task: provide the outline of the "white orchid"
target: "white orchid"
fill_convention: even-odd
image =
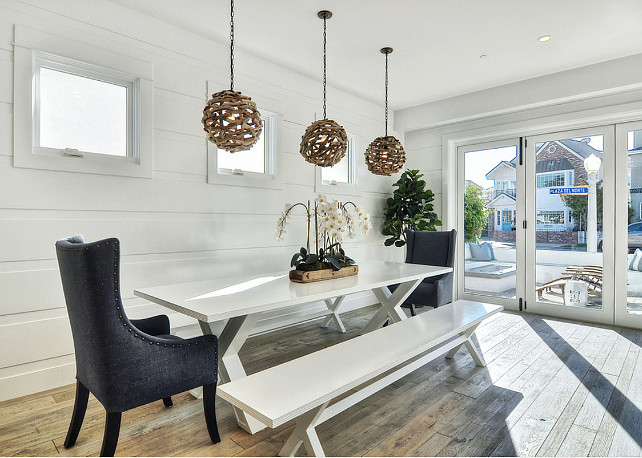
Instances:
[[[326,249],[330,245],[342,243],[345,238],[354,238],[359,230],[363,235],[367,234],[371,226],[370,215],[352,202],[342,203],[335,199],[331,200],[320,193],[314,201],[314,207],[302,203],[286,204],[277,222],[276,239],[281,241],[286,233],[285,229],[293,208],[297,206],[303,206],[306,210],[306,215],[308,219],[308,239],[310,239],[310,220],[314,229],[315,220],[317,225],[313,239],[317,239],[316,251],[320,248]],[[339,248],[332,248],[333,255]]]

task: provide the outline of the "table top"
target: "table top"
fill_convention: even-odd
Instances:
[[[379,287],[450,273],[453,268],[383,261],[375,261],[359,266],[359,274],[354,276],[303,284],[289,281],[288,272],[282,272],[235,277],[144,288],[134,290],[135,295],[192,317],[201,321],[212,322],[255,313],[264,312],[368,290]]]

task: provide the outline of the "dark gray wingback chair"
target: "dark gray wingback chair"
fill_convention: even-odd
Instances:
[[[448,267],[453,267],[454,263],[456,236],[456,230],[442,231],[435,232],[406,230],[406,262],[410,263]],[[415,306],[422,306],[427,305],[437,307],[453,301],[453,272],[443,275],[426,278],[411,294],[405,301],[404,305],[410,306],[411,314],[416,315]]]
[[[218,344],[216,336],[211,335],[185,339],[170,335],[169,319],[165,315],[139,320],[129,320],[122,305],[120,290],[120,245],[118,239],[112,238],[86,244],[81,234],[55,242],[64,293],[74,341],[77,383],[74,410],[64,445],[67,449],[75,444],[85,415],[89,392],[93,394],[106,410],[106,420],[101,456],[113,456],[118,440],[122,412],[155,401],[162,399],[167,407],[172,405],[171,396],[198,387],[204,387],[203,403],[208,432],[213,443],[220,442],[215,411],[218,356]]]

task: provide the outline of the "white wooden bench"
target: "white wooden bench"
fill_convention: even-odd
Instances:
[[[325,456],[315,431],[315,427],[443,354],[452,358],[462,346],[466,346],[477,365],[485,367],[485,361],[470,339],[477,326],[487,317],[504,309],[500,306],[460,300],[377,330],[237,380],[218,386],[220,396],[268,426],[274,428],[296,418],[295,429],[280,452],[279,456],[293,456],[303,443],[309,455]],[[329,406],[330,401],[358,387],[356,392]]]

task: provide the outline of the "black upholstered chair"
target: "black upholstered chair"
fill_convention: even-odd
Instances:
[[[113,456],[118,440],[122,412],[161,399],[167,407],[172,405],[171,396],[203,385],[203,404],[208,431],[213,444],[220,441],[216,422],[215,403],[218,357],[218,343],[215,335],[186,339],[170,335],[169,319],[165,315],[139,320],[129,320],[122,305],[120,290],[120,245],[118,239],[112,238],[86,244],[81,234],[57,241],[56,246],[59,267],[74,341],[77,379],[75,404],[71,422],[64,444],[66,448],[72,447],[76,442],[84,417],[90,391],[107,410],[101,456]]]
[[[406,262],[410,263],[448,267],[454,267],[454,262],[456,235],[456,230],[442,231],[435,232],[406,230]],[[453,301],[453,272],[443,275],[426,278],[411,294],[404,302],[404,306],[409,306],[413,317],[416,313],[415,306],[427,305],[437,307]]]

